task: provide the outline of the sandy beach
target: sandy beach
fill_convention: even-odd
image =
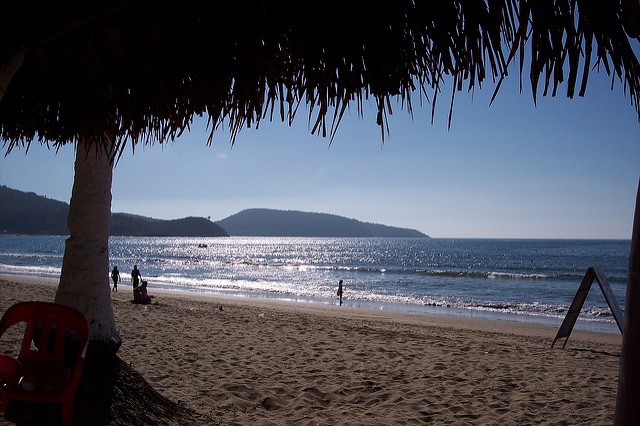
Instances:
[[[132,305],[130,287],[123,282],[118,293],[112,293],[115,317],[124,342],[118,355],[140,373],[159,393],[196,411],[202,424],[314,424],[329,425],[450,424],[507,425],[570,424],[611,425],[614,416],[621,336],[575,330],[565,348],[550,348],[557,329],[533,324],[431,315],[413,315],[330,306],[266,301],[149,291],[154,297],[153,305]],[[17,301],[34,300],[53,301],[56,284],[45,278],[0,276],[0,313]]]

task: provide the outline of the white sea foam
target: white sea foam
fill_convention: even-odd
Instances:
[[[620,304],[624,304],[624,293],[628,255],[628,241],[452,240],[427,239],[237,238],[148,238],[118,237],[110,239],[110,263],[119,267],[126,278],[127,268],[137,264],[150,285],[184,291],[219,292],[251,296],[311,300],[321,303],[334,303],[338,279],[344,279],[346,301],[360,305],[409,309],[454,309],[486,315],[503,314],[556,318],[564,316],[587,267],[597,265],[606,273]],[[0,272],[27,275],[57,276],[60,272],[64,247],[64,237],[0,236]],[[608,322],[612,320],[599,289],[594,285],[579,319]],[[207,249],[199,248],[197,244],[207,244]]]

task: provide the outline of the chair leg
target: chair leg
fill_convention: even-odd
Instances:
[[[73,409],[74,407],[72,402],[71,404],[65,403],[61,403],[61,408],[62,426],[70,426],[72,425],[73,413]]]
[[[1,415],[5,414],[8,410],[8,408],[9,400],[4,398],[4,396],[3,394],[0,398],[0,415]]]

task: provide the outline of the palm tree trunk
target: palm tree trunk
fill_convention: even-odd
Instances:
[[[624,323],[620,363],[617,400],[616,404],[615,425],[640,425],[640,181],[637,194],[631,245],[624,317]]]
[[[75,174],[68,219],[69,237],[66,242],[59,287],[54,302],[73,307],[85,315],[89,323],[91,341],[105,345],[115,353],[122,341],[115,324],[109,280],[109,258],[108,241],[110,228],[111,206],[111,188],[113,168],[113,141],[92,141],[82,138],[78,144],[75,163]]]

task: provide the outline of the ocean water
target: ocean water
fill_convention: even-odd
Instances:
[[[553,240],[338,238],[244,237],[206,238],[113,237],[109,240],[111,267],[118,265],[124,281],[120,286],[121,291],[129,287],[129,271],[136,263],[149,284],[151,294],[155,288],[261,298],[274,298],[307,303],[337,304],[336,292],[338,280],[344,280],[345,307],[397,310],[418,314],[429,313],[560,324],[588,266],[598,266],[606,275],[620,307],[624,306],[630,242],[621,240]],[[0,239],[0,273],[53,277],[60,276],[65,237],[2,235]],[[578,327],[607,332],[619,332],[598,285],[594,282],[578,322]]]

